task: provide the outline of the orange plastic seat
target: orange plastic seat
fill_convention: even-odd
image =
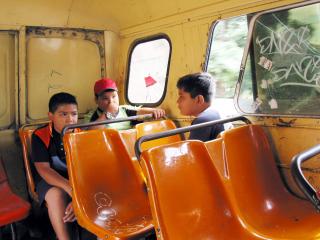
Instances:
[[[14,223],[23,219],[27,217],[29,213],[30,209],[30,204],[12,192],[12,191],[9,185],[6,173],[1,160],[0,161],[0,227],[6,225],[11,224],[12,235],[12,239],[16,239],[16,234],[14,231]]]
[[[132,158],[136,156],[135,155],[134,145],[137,138],[137,133],[136,129],[130,129],[126,130],[122,130],[118,132],[120,132],[120,135],[129,153],[129,154]]]
[[[19,130],[19,134],[22,145],[23,156],[24,164],[26,172],[26,177],[27,181],[28,191],[32,199],[38,202],[38,195],[35,190],[35,185],[34,181],[31,167],[30,163],[31,159],[31,137],[33,133],[34,129],[27,129],[23,127],[22,126]]]
[[[154,121],[141,123],[136,125],[137,137],[137,139],[145,135],[157,133],[173,129],[176,129],[176,126],[173,121],[169,119],[165,119],[165,120]],[[155,146],[158,146],[170,143],[176,142],[181,140],[181,136],[179,135],[174,135],[168,137],[157,139],[143,143],[141,147],[142,150],[145,150]]]
[[[227,164],[228,180],[230,183],[226,189],[232,204],[236,211],[236,213],[246,227],[251,227],[258,235],[263,236],[267,239],[320,239],[320,215],[316,211],[310,202],[298,198],[289,193],[281,179],[267,138],[262,128],[258,126],[249,125],[225,131],[222,135],[223,142],[225,149],[225,159]]]
[[[172,129],[175,129],[176,127],[173,121],[168,119],[166,120],[154,121],[144,122],[136,125],[135,129],[124,130],[120,131],[121,137],[131,157],[135,167],[136,171],[141,175],[144,180],[145,177],[142,171],[139,163],[136,157],[135,152],[134,145],[135,147],[135,142],[139,137],[150,134],[161,132]],[[175,135],[169,137],[143,143],[144,149],[148,149],[152,147],[173,142],[180,141],[181,139],[180,135]]]
[[[141,159],[142,166],[148,180],[149,197],[156,230],[157,238],[165,240],[192,240],[196,239],[219,240],[223,239],[227,240],[234,239],[262,239],[244,228],[242,226],[230,205],[225,189],[217,171],[203,142],[188,140],[190,141],[179,142],[152,148],[146,151],[142,152]]]
[[[130,129],[128,130],[123,130],[119,131],[121,138],[124,143],[126,148],[133,163],[136,171],[138,173],[142,176],[142,177],[145,182],[145,178],[143,172],[142,172],[140,164],[137,158],[136,157],[134,147],[136,139],[137,139],[136,134],[136,129]]]
[[[222,180],[224,180],[226,179],[228,175],[226,163],[224,155],[225,154],[224,150],[223,141],[221,138],[219,138],[205,142],[205,144],[207,148],[211,158]]]
[[[118,131],[111,129],[103,129],[83,132],[66,134],[63,139],[65,148],[70,182],[73,189],[73,203],[75,213],[79,224],[102,239],[127,239],[144,235],[153,230],[151,213],[144,182],[140,174],[135,171],[135,168]]]

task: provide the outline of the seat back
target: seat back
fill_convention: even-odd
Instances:
[[[69,177],[73,190],[73,196],[74,208],[79,224],[101,238],[109,237],[114,238],[124,239],[144,233],[152,229],[150,209],[144,182],[140,174],[135,171],[133,163],[120,136],[119,132],[113,129],[102,129],[76,133],[69,133],[64,136],[64,146],[65,146]]]
[[[232,183],[232,191],[235,195],[237,199],[237,203],[241,209],[258,219],[261,213],[258,209],[264,208],[264,204],[266,200],[273,202],[281,202],[290,196],[282,181],[269,145],[268,140],[261,127],[252,125],[248,125],[228,130],[221,135],[224,142],[226,151],[226,160],[228,164],[228,168],[230,180]],[[252,200],[252,204],[248,204],[248,199]]]
[[[225,131],[222,135],[225,151],[225,161],[227,162],[229,186],[226,188],[230,200],[238,216],[244,225],[252,227],[256,231],[270,239],[317,239],[320,228],[317,223],[320,221],[320,215],[314,210],[312,205],[307,201],[302,200],[289,193],[281,179],[279,171],[276,166],[275,160],[266,135],[260,126],[252,125],[248,125]]]
[[[142,136],[150,134],[157,133],[173,129],[176,129],[176,126],[173,121],[169,119],[165,119],[165,120],[154,121],[141,123],[136,125],[137,135],[137,139],[141,137]],[[159,146],[162,145],[179,141],[181,141],[181,137],[178,133],[178,135],[175,135],[150,141],[146,142],[144,142],[141,146],[142,151],[150,148],[155,146]]]
[[[225,180],[227,177],[228,179],[228,169],[226,163],[224,154],[225,154],[223,141],[221,138],[219,138],[205,142],[205,144],[207,148],[211,158],[222,180]]]
[[[176,240],[197,239],[258,239],[249,233],[244,231],[233,212],[228,200],[226,193],[219,175],[210,158],[208,151],[203,143],[199,141],[183,141],[153,148],[143,152],[141,156],[142,166],[148,180],[149,196],[157,234],[159,239],[172,239]]]
[[[29,128],[21,127],[19,130],[19,135],[22,145],[23,158],[26,174],[27,181],[28,191],[30,195],[33,200],[38,201],[38,195],[35,190],[35,185],[33,175],[33,166],[34,165],[30,164],[31,158],[31,137],[33,133],[34,129],[35,128]]]
[[[127,130],[123,130],[119,131],[120,133],[120,135],[127,149],[129,154],[132,158],[135,157],[135,152],[134,148],[135,142],[137,139],[137,133],[136,129],[129,129]]]
[[[0,227],[19,221],[27,217],[29,213],[30,209],[30,204],[21,198],[17,195],[13,193],[9,185],[6,172],[1,158],[0,159]],[[14,228],[13,227],[12,230],[12,236],[14,240],[15,232]]]

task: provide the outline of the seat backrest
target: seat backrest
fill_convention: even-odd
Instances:
[[[267,200],[271,202],[282,202],[289,194],[282,181],[266,135],[261,127],[256,125],[247,125],[226,131],[222,135],[226,153],[226,159],[228,167],[229,178],[232,183],[232,191],[240,208],[249,215],[254,216],[258,219],[260,219],[261,213],[259,210],[264,207],[263,203]],[[251,199],[250,205],[248,203],[249,199]]]
[[[232,204],[236,209],[237,214],[242,221],[244,225],[252,227],[257,231],[271,239],[317,239],[320,228],[316,223],[320,221],[320,216],[313,208],[312,204],[304,200],[298,198],[289,193],[282,180],[267,137],[262,127],[255,125],[248,125],[226,131],[221,135],[224,142],[226,162],[227,162],[230,184],[227,191]]]
[[[119,132],[113,129],[101,129],[75,133],[69,133],[64,136],[64,143],[66,154],[69,176],[70,181],[73,189],[73,196],[74,208],[79,224],[101,238],[107,235],[113,239],[112,237],[125,238],[146,232],[153,228],[151,221],[151,214],[144,182],[140,174],[135,171],[133,163],[120,136]]]
[[[176,126],[173,121],[169,119],[165,119],[165,120],[154,121],[146,122],[141,123],[136,125],[137,135],[137,139],[143,136],[150,134],[157,133],[173,129],[176,129]],[[155,146],[159,146],[162,145],[179,141],[181,141],[181,137],[178,133],[178,135],[175,135],[150,141],[142,143],[141,147],[142,151],[150,148]]]
[[[150,201],[157,234],[159,234],[158,239],[173,239],[177,240],[196,239],[254,239],[254,237],[249,238],[249,234],[244,232],[233,211],[230,207],[226,193],[218,173],[211,160],[208,152],[203,142],[191,140],[156,147],[143,152],[141,156],[142,166],[148,180],[149,194]]]
[[[30,164],[31,158],[31,137],[33,133],[34,129],[26,128],[20,128],[19,131],[19,136],[22,144],[22,148],[24,164],[26,172],[27,183],[28,189],[30,195],[33,200],[38,201],[38,195],[35,190],[35,185],[33,176],[32,171],[32,165]]]
[[[120,132],[120,135],[129,153],[129,154],[132,158],[136,156],[134,148],[135,142],[137,139],[137,133],[136,129],[130,129],[126,130],[122,130],[118,132]]]
[[[224,151],[224,146],[223,141],[221,138],[219,138],[205,142],[205,144],[207,148],[211,158],[222,180],[223,180],[228,177],[228,169],[226,165],[225,157],[224,156],[225,152]]]
[[[1,157],[0,159],[0,228],[6,225],[11,224],[17,221],[19,221],[27,217],[29,213],[30,209],[30,204],[21,198],[17,195],[13,193],[8,182],[7,176]],[[12,236],[14,239],[14,231],[12,231]],[[1,238],[1,234],[0,233],[0,239],[3,239]]]

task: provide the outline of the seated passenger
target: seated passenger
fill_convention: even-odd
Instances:
[[[85,118],[86,122],[100,121],[120,118],[124,118],[132,116],[151,113],[156,120],[164,116],[165,116],[165,111],[159,108],[155,108],[135,107],[127,105],[119,105],[118,90],[116,84],[113,80],[105,78],[96,81],[94,87],[95,101],[97,105],[97,109],[92,113],[88,114]],[[120,130],[130,129],[132,124],[129,120],[125,122],[122,122],[105,125],[101,125],[90,127],[91,129],[96,128],[104,128],[104,127],[117,129]]]
[[[62,92],[52,96],[49,102],[49,111],[48,115],[51,122],[45,126],[35,130],[32,136],[32,160],[37,171],[35,174],[35,180],[36,190],[39,196],[39,201],[41,205],[45,200],[48,210],[48,214],[52,225],[58,240],[67,240],[71,239],[68,228],[67,223],[75,221],[75,216],[73,211],[72,202],[70,201],[72,192],[71,186],[69,185],[65,154],[62,142],[61,133],[62,129],[68,124],[72,124],[77,123],[78,117],[78,110],[76,98],[72,95]]]
[[[178,93],[179,96],[177,102],[180,112],[184,115],[195,116],[196,118],[192,121],[192,125],[220,119],[219,113],[211,107],[211,102],[214,95],[215,89],[215,81],[212,76],[208,73],[196,73],[186,75],[180,78],[177,83]],[[224,131],[224,127],[223,124],[219,124],[211,127],[201,128],[190,132],[189,139],[197,139],[203,141],[208,141],[216,138],[220,132]]]

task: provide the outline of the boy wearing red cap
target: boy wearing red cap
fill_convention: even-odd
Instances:
[[[165,110],[158,108],[142,108],[125,105],[119,105],[118,89],[115,82],[111,79],[105,78],[96,81],[94,88],[95,100],[98,107],[90,117],[90,122],[95,121],[100,121],[119,118],[124,118],[137,115],[146,114],[152,113],[154,118],[157,119],[163,117],[165,114]],[[123,130],[131,128],[131,121],[122,122],[105,125],[108,128],[112,128],[120,130]],[[103,128],[104,126],[96,126],[93,128]]]

